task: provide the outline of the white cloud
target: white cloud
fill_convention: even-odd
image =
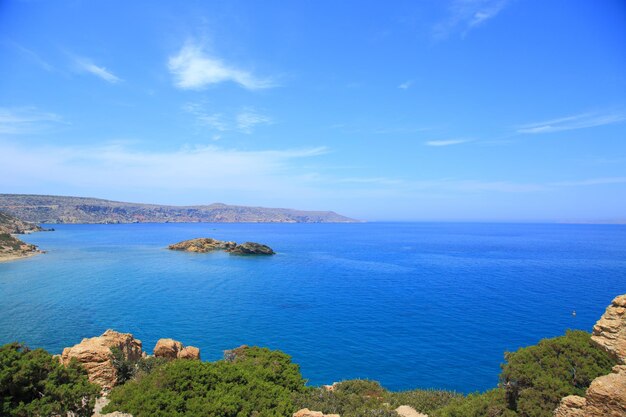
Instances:
[[[118,83],[122,80],[104,67],[97,66],[90,60],[86,58],[79,58],[75,58],[75,63],[79,71],[89,73],[98,77],[112,84]]]
[[[467,143],[473,141],[470,139],[450,139],[448,140],[433,140],[425,142],[425,145],[429,146],[438,147],[455,145],[460,144]]]
[[[183,106],[183,110],[195,116],[198,124],[220,132],[233,131],[249,134],[253,132],[255,127],[272,123],[272,119],[251,107],[245,107],[239,111],[232,115],[228,115],[221,112],[212,112],[206,109],[207,104],[197,103],[188,103]]]
[[[296,149],[248,151],[211,146],[187,147],[170,152],[134,150],[122,144],[78,147],[66,146],[45,146],[35,147],[0,141],[3,158],[3,162],[0,166],[0,188],[21,187],[26,190],[49,185],[99,194],[103,190],[115,188],[170,191],[183,190],[236,190],[254,193],[291,192],[299,186],[295,175],[286,175],[298,169],[297,160],[311,158],[327,153],[327,149],[323,147]],[[18,179],[15,172],[21,172]],[[25,165],[30,169],[24,170]]]
[[[508,4],[510,0],[452,0],[448,9],[448,17],[434,26],[433,34],[436,39],[443,39],[448,38],[452,33],[460,32],[463,37],[472,29],[497,16]]]
[[[404,89],[404,90],[408,89],[413,85],[414,81],[412,80],[408,80],[398,85],[399,90],[400,89]]]
[[[585,113],[539,122],[522,125],[517,127],[517,133],[526,134],[532,134],[549,133],[608,125],[622,122],[626,120],[626,113],[613,112],[604,114],[594,113]]]
[[[236,116],[236,123],[237,129],[245,133],[251,133],[254,127],[258,125],[268,124],[272,123],[271,118],[257,112],[254,109],[248,108],[240,112]]]
[[[56,124],[68,124],[63,121],[62,117],[54,113],[48,112],[43,112],[33,107],[18,107],[16,108],[0,108],[0,134],[31,134],[44,131]]]
[[[216,84],[229,81],[234,82],[247,89],[254,90],[275,87],[273,80],[258,78],[250,72],[240,69],[225,63],[217,57],[211,56],[205,52],[202,46],[192,42],[187,42],[177,54],[169,58],[168,63],[168,69],[173,74],[176,87],[183,89],[190,89],[197,90],[202,89],[212,84]]]

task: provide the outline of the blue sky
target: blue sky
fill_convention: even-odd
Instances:
[[[618,0],[475,0],[367,2],[363,1],[145,1],[6,1],[0,2],[0,192],[81,195],[127,201],[172,204],[206,204],[214,202],[308,209],[330,209],[365,220],[626,221],[626,4]]]

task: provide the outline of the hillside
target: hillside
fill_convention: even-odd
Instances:
[[[0,211],[0,262],[30,256],[42,252],[34,245],[25,243],[12,235],[45,230],[35,224],[25,222],[21,220]]]
[[[219,204],[188,206],[175,206],[119,202],[93,198],[37,195],[0,194],[0,210],[29,222],[44,223],[131,223],[154,222],[158,223],[171,222],[263,222],[286,223],[337,223],[356,222],[354,220],[331,211],[305,211],[289,209],[239,206]]]

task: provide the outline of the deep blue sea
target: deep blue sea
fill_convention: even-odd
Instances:
[[[312,386],[352,378],[376,379],[389,389],[442,388],[468,392],[495,387],[504,353],[564,333],[567,328],[590,330],[615,295],[626,293],[626,226],[609,225],[413,223],[366,223],[362,224],[141,224],[119,225],[53,225],[57,231],[24,236],[24,240],[39,245],[49,253],[0,265],[0,344],[16,340],[57,353],[84,338],[98,335],[108,328],[133,333],[150,353],[158,338],[170,337],[200,348],[204,360],[221,359],[223,351],[244,344],[265,346],[290,353]],[[197,254],[169,251],[166,245],[195,237],[212,237],[225,240],[265,242],[279,253],[272,257],[238,257],[223,253]]]

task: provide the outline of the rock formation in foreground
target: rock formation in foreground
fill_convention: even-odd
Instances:
[[[117,332],[109,329],[100,336],[91,338],[85,338],[78,344],[72,347],[65,348],[61,356],[62,363],[67,365],[73,357],[87,370],[88,376],[90,381],[99,385],[105,390],[110,390],[117,382],[117,377],[116,370],[111,360],[112,353],[111,348],[118,348],[123,354],[126,359],[137,361],[143,357],[142,345],[141,341],[134,338],[132,334],[126,334]]]
[[[117,372],[111,359],[113,347],[119,349],[126,360],[135,362],[147,356],[142,349],[142,342],[134,338],[132,334],[119,333],[113,330],[107,330],[101,336],[83,339],[80,343],[72,347],[65,348],[61,356],[61,363],[67,365],[73,357],[86,369],[90,381],[101,386],[104,391],[108,391],[117,384]],[[184,347],[181,342],[170,339],[160,339],[157,343],[154,350],[155,357],[174,359],[200,359],[200,350],[192,346]]]
[[[200,351],[198,348],[191,346],[184,347],[181,342],[167,338],[159,339],[153,351],[155,357],[159,357],[169,359],[191,359],[200,360]]]
[[[592,341],[598,346],[607,352],[617,360],[621,364],[626,364],[626,294],[617,297],[613,300],[611,305],[607,308],[605,313],[595,325],[592,334]]]
[[[306,408],[299,410],[293,414],[293,417],[340,417],[340,415],[338,414],[324,414],[321,412],[316,411],[312,411]]]
[[[170,245],[167,249],[174,250],[201,253],[206,253],[221,250],[236,255],[273,255],[275,253],[269,246],[253,242],[247,242],[240,244],[230,241],[222,241],[211,238],[196,238]]]
[[[414,408],[407,405],[402,405],[395,409],[396,413],[401,417],[428,417],[428,415],[419,412],[414,409]]]
[[[626,324],[626,295],[622,295],[615,298],[604,314],[594,327],[593,331],[592,340],[595,344],[609,353],[621,364],[614,367],[611,374],[601,376],[593,380],[584,397],[572,395],[563,398],[554,413],[554,417],[626,417],[626,364]]]

